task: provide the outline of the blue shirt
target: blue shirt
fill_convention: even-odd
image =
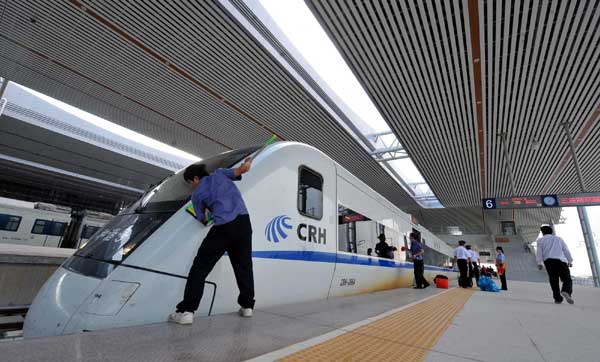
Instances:
[[[423,249],[420,242],[417,240],[411,240],[410,250],[414,260],[423,260],[423,256],[421,255],[416,256],[416,254],[422,251]]]
[[[504,254],[500,253],[498,253],[496,259],[497,263],[501,264],[504,263],[505,258]]]
[[[241,178],[236,179],[233,169],[217,169],[208,176],[203,177],[200,183],[193,193],[191,199],[198,218],[199,220],[203,219],[205,207],[211,211],[213,220],[215,225],[221,225],[233,221],[237,216],[248,214],[246,207],[240,192],[233,182],[233,180],[238,180]]]

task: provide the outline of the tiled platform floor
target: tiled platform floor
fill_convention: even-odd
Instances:
[[[509,291],[502,293],[493,293],[477,292],[472,296],[446,332],[434,347],[426,360],[431,362],[438,361],[511,361],[558,361],[600,362],[600,289],[588,287],[575,287],[574,291],[575,305],[570,305],[565,302],[559,305],[554,304],[548,283],[509,282]]]

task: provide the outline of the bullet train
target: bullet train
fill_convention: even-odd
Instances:
[[[60,246],[68,226],[71,221],[71,208],[45,203],[36,202],[36,203],[0,197],[0,243],[17,244],[35,246],[56,247]],[[91,211],[86,211],[78,237],[78,245],[84,246],[93,234],[103,226],[113,217],[109,214]]]
[[[256,155],[251,169],[237,184],[247,205],[253,226],[253,257],[256,303],[257,308],[412,286],[413,272],[406,252],[408,233],[419,232],[426,246],[425,275],[430,280],[439,273],[455,279],[455,273],[450,268],[451,248],[425,229],[411,223],[410,217],[317,149],[296,142],[279,142],[266,147]],[[186,211],[192,191],[180,171],[162,182],[109,222],[55,272],[44,285],[30,307],[24,326],[25,337],[71,334],[86,331],[159,322],[164,322],[182,297],[188,271],[199,247],[210,226],[204,226]],[[203,316],[236,311],[239,307],[236,303],[238,291],[231,265],[226,254],[217,264],[207,278],[204,295],[196,315]],[[259,148],[254,147],[227,152],[202,161],[210,171],[220,168],[235,167],[246,157],[257,152]],[[397,249],[394,253],[381,258],[374,253],[377,236],[384,233],[386,242]]]

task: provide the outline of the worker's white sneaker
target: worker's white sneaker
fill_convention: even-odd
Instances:
[[[248,318],[253,316],[253,309],[251,308],[240,308],[239,311],[239,315],[243,317],[247,317]]]
[[[193,324],[193,313],[191,312],[174,312],[169,315],[168,321],[183,325]]]
[[[574,301],[571,295],[565,291],[561,292],[561,294],[569,304],[574,304]]]

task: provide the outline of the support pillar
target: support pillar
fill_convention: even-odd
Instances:
[[[4,108],[6,105],[7,100],[5,99],[3,99],[3,95],[6,89],[9,82],[9,80],[5,78],[2,78],[2,83],[0,83],[0,116],[1,116],[4,110]]]
[[[9,82],[9,79],[3,78],[3,80],[1,84],[0,85],[0,97],[1,99],[7,86]]]
[[[600,268],[596,249],[586,209],[580,206],[581,207],[577,207],[581,226],[587,251],[595,287],[600,287]],[[587,192],[579,164],[572,136],[570,131],[568,122],[561,123],[567,136],[572,157],[580,186],[582,192]]]
[[[583,234],[584,238],[584,242],[586,247],[591,268],[595,287],[600,287],[600,266],[598,262],[598,257],[596,248],[594,242],[586,208],[581,206],[577,207]]]

